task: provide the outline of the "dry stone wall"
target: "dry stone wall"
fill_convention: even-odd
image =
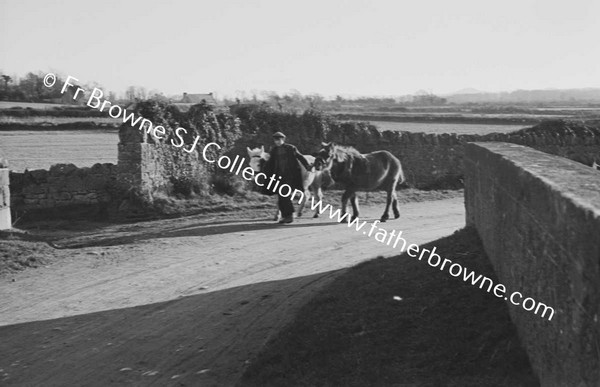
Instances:
[[[498,141],[525,145],[544,152],[561,156],[589,165],[596,159],[600,161],[600,123],[583,124],[578,122],[550,121],[512,133],[495,133],[483,135],[434,134],[386,131],[380,132],[372,125],[362,122],[341,122],[315,112],[309,112],[302,114],[293,114],[246,108],[237,113],[240,118],[243,135],[238,151],[241,155],[246,146],[270,145],[272,132],[283,131],[287,136],[289,142],[295,145],[305,154],[315,154],[321,147],[321,143],[332,141],[344,145],[350,145],[365,153],[377,150],[387,150],[399,158],[402,163],[408,186],[426,189],[462,188],[464,174],[463,157],[465,145],[469,142]]]
[[[67,216],[76,212],[82,215],[95,215],[105,210],[106,205],[111,201],[111,188],[116,185],[117,167],[113,164],[97,164],[91,167],[79,168],[72,164],[58,164],[53,166],[48,170],[40,170],[26,171],[22,173],[10,172],[11,207],[15,220],[24,217],[28,218],[35,214],[51,216]]]

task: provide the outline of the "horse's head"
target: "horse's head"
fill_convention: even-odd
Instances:
[[[264,145],[259,148],[251,149],[247,147],[248,156],[250,157],[249,163],[250,167],[256,172],[261,172],[263,165],[270,157],[270,155],[264,151]]]
[[[336,145],[332,142],[326,143],[322,143],[323,148],[317,153],[314,164],[316,169],[318,170],[331,168],[333,162],[336,157],[335,149]]]

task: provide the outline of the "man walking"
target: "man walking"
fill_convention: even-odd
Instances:
[[[297,148],[293,145],[284,143],[286,136],[280,132],[275,132],[273,136],[275,146],[270,152],[270,157],[264,169],[271,171],[276,176],[281,176],[281,184],[288,184],[293,190],[297,189],[303,191],[303,186],[302,175],[299,162],[305,167],[307,171],[311,171],[312,167],[303,155],[298,152]],[[278,205],[282,218],[278,223],[293,223],[294,206],[290,197],[284,197],[278,194]]]

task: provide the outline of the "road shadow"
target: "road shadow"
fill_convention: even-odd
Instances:
[[[61,239],[52,242],[51,245],[56,248],[63,249],[72,249],[88,247],[114,246],[134,243],[146,240],[185,237],[197,237],[231,233],[258,231],[295,228],[320,227],[327,226],[340,226],[339,222],[328,222],[316,221],[308,223],[300,222],[296,222],[289,224],[280,224],[271,220],[270,221],[244,220],[240,221],[236,220],[229,221],[203,222],[189,224],[179,227],[174,228],[162,226],[149,227],[141,226],[136,229],[127,228],[122,231],[113,232],[107,237],[105,233],[99,234],[87,235]]]
[[[512,386],[531,387],[539,385],[509,314],[509,307],[502,298],[454,277],[449,273],[405,253],[394,257],[373,259],[349,268],[299,310],[296,318],[269,342],[248,368],[238,386]],[[491,279],[495,283],[499,283],[475,229],[465,227],[451,235],[422,245],[421,249],[437,249],[436,253]],[[551,324],[547,324],[548,336],[559,331]],[[524,310],[515,310],[532,318],[539,318]]]

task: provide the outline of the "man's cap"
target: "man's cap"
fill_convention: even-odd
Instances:
[[[286,138],[286,136],[281,132],[277,132],[275,133],[274,133],[272,137],[275,138]]]

